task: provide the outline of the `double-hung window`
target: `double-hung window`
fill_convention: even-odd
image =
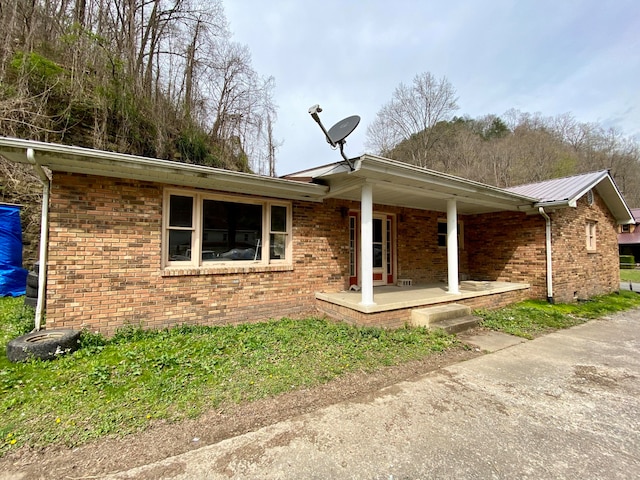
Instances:
[[[164,208],[163,264],[168,267],[210,268],[249,265],[264,265],[282,263],[291,263],[291,203],[270,200],[228,196],[222,196],[168,189],[165,193]]]
[[[447,219],[438,219],[437,229],[438,241],[438,247],[447,247]],[[464,249],[464,244],[463,223],[458,220],[457,225],[458,249]]]

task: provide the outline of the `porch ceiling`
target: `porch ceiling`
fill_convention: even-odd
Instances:
[[[366,155],[356,159],[353,171],[346,165],[337,165],[333,168],[317,173],[316,179],[329,186],[328,197],[359,201],[363,184],[368,183],[373,185],[373,203],[446,212],[447,200],[456,199],[458,213],[463,214],[475,214],[499,211],[532,211],[536,199],[511,193],[504,190],[452,176],[373,156]]]

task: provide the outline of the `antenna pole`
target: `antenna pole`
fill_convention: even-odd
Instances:
[[[340,148],[340,152],[342,156],[349,166],[351,171],[352,171],[355,169],[353,165],[349,159],[344,152],[343,148],[344,146],[345,140],[340,140],[342,141],[338,142]]]
[[[328,132],[323,125],[319,117],[318,113],[322,111],[321,107],[319,105],[315,105],[309,109],[309,112],[312,117],[318,124],[325,135],[327,141],[331,146],[335,148],[336,144],[330,139]]]
[[[338,139],[334,141],[329,133],[325,128],[320,120],[318,113],[322,112],[322,108],[317,104],[309,108],[308,112],[320,127],[324,134],[328,143],[334,148],[339,145],[341,155],[349,166],[351,171],[355,170],[354,166],[344,152],[344,145],[346,136],[348,136],[358,124],[360,120],[359,116],[348,117],[342,124],[337,124],[332,127],[330,131],[334,132],[333,138]],[[338,127],[338,133],[333,131]]]

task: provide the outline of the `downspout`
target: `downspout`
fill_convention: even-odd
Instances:
[[[48,236],[49,203],[50,191],[50,179],[35,158],[35,153],[32,148],[28,148],[26,154],[28,161],[33,165],[35,170],[38,175],[43,186],[43,194],[41,210],[40,242],[39,249],[39,259],[40,265],[38,279],[38,295],[35,314],[35,331],[40,331],[43,318],[46,292],[47,270]]]
[[[546,265],[547,295],[547,299],[548,303],[553,304],[554,302],[553,296],[552,263],[552,256],[551,233],[551,220],[548,214],[545,212],[543,207],[539,207],[539,212],[541,216],[545,219],[546,223]]]

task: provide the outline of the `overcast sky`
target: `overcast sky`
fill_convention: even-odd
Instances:
[[[277,152],[277,174],[281,175],[340,160],[342,156],[327,144],[319,127],[308,114],[309,107],[317,103],[322,107],[321,120],[327,129],[344,117],[358,114],[363,120],[347,140],[345,151],[350,158],[365,153],[366,128],[400,83],[410,84],[417,73],[430,72],[437,78],[446,77],[457,91],[460,116],[500,115],[511,108],[552,117],[569,111],[580,121],[618,127],[627,135],[640,139],[640,0],[489,0],[477,1],[435,0],[224,0],[225,13],[235,41],[248,46],[252,54],[253,67],[262,76],[274,76],[276,83],[275,102],[278,106],[278,120],[274,128],[277,139],[284,142]]]

